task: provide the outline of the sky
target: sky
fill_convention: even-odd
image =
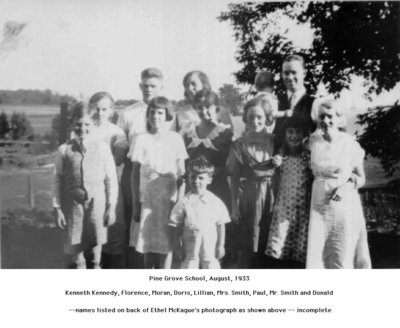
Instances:
[[[236,45],[232,36],[233,32],[228,23],[220,23],[216,18],[222,10],[226,10],[228,1],[140,0],[130,1],[126,0],[108,1],[103,0],[91,1],[87,0],[17,1],[1,0],[0,5],[0,29],[8,19],[28,23],[21,35],[21,40],[15,50],[0,58],[0,88],[5,89],[31,88],[38,89],[50,89],[75,95],[82,93],[87,96],[99,90],[108,90],[117,98],[141,98],[138,86],[141,71],[148,67],[158,67],[163,71],[165,78],[165,94],[174,99],[181,99],[183,95],[182,78],[188,71],[200,69],[209,75],[213,87],[217,89],[224,83],[233,83],[234,79],[232,73],[240,68],[234,58]]]
[[[172,99],[178,100],[183,98],[182,80],[185,73],[192,70],[202,70],[208,74],[213,88],[217,89],[225,83],[235,83],[233,73],[241,68],[234,58],[237,46],[233,36],[233,30],[228,22],[221,23],[217,19],[221,12],[227,9],[228,0],[112,0],[0,0],[0,35],[4,34],[4,26],[7,21],[26,22],[27,24],[20,34],[17,42],[9,44],[7,50],[0,55],[0,89],[48,89],[86,98],[95,92],[102,90],[110,91],[116,99],[141,99],[139,87],[140,73],[146,67],[158,67],[163,71],[165,79],[164,94]],[[350,92],[343,90],[342,97],[343,104],[349,108],[366,108],[369,103],[363,97],[362,79],[354,79]],[[289,20],[284,28],[289,28],[289,35],[301,46],[306,46],[312,41],[312,34],[308,29],[291,26]],[[400,84],[394,90],[374,99],[374,104],[394,103],[400,93]]]

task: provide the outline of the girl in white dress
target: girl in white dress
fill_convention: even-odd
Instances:
[[[156,97],[150,101],[147,112],[148,132],[137,137],[130,149],[128,156],[133,162],[132,178],[133,206],[133,220],[140,224],[131,224],[130,246],[135,247],[136,251],[143,254],[145,268],[170,268],[172,257],[172,247],[169,237],[169,230],[168,223],[171,210],[174,205],[184,194],[184,188],[183,177],[185,173],[185,166],[184,162],[187,157],[186,151],[182,137],[177,133],[169,130],[167,122],[173,119],[170,102],[164,97]]]
[[[344,125],[343,116],[338,107],[336,102],[332,100],[324,100],[315,104],[316,108],[315,115],[319,129],[311,135],[309,145],[311,152],[311,166],[315,179],[313,183],[306,264],[306,268],[370,268],[371,265],[367,240],[367,232],[360,199],[357,189],[365,183],[365,176],[363,166],[364,151],[352,136],[339,130]]]

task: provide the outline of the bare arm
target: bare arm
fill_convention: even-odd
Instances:
[[[231,201],[231,206],[230,213],[232,221],[237,224],[239,220],[239,191],[241,171],[241,164],[238,158],[238,152],[235,151],[236,143],[233,143],[230,150],[226,165],[226,168],[229,176],[228,179]]]
[[[352,175],[350,179],[348,180],[342,185],[336,188],[332,194],[331,200],[335,201],[340,201],[345,197],[346,193],[348,190],[357,189],[361,187],[365,184],[365,174],[364,170],[363,165],[361,162],[360,164],[355,167],[354,167]]]
[[[185,170],[185,164],[184,160],[178,160],[177,167],[178,165],[177,175],[178,173],[177,182],[177,186],[178,190],[177,197],[177,201],[178,201],[184,197],[186,185],[184,176]]]
[[[116,217],[115,218],[116,212],[116,206],[118,195],[118,180],[114,160],[110,150],[108,146],[104,147],[105,155],[105,176],[104,181],[106,196],[106,208],[103,220],[104,226],[108,226],[112,225],[115,221]]]
[[[287,109],[289,110],[278,111],[274,111],[273,114],[273,118],[278,118],[291,117],[293,114],[293,110],[291,109]]]
[[[364,185],[366,181],[365,177],[365,173],[363,163],[358,164],[353,170],[353,173],[351,178],[354,182],[355,188],[357,188],[357,189],[363,186],[365,186]]]
[[[223,123],[230,126],[230,129],[233,130],[233,126],[229,110],[225,107],[222,107],[219,112],[218,115],[222,123]]]
[[[181,237],[182,235],[182,229],[184,229],[180,226],[169,226],[169,232],[171,240],[172,249],[175,255],[176,256],[177,256],[179,261],[181,261],[184,259],[184,255]]]
[[[230,176],[228,180],[230,185],[231,206],[231,218],[233,222],[238,223],[239,217],[239,196],[238,194],[240,181],[240,177],[238,174],[234,174]]]
[[[219,260],[223,258],[225,254],[225,247],[224,249],[225,241],[225,224],[220,224],[218,225],[217,226],[217,236],[216,255],[217,259],[219,259]]]
[[[63,164],[62,166],[63,156],[63,151],[66,146],[60,146],[56,156],[55,163],[54,174],[52,183],[53,197],[53,203],[55,223],[58,228],[63,229],[66,227],[66,220],[60,206],[61,204],[62,177],[62,172]]]
[[[184,222],[186,217],[186,213],[185,208],[182,201],[180,201],[172,209],[168,224],[170,240],[174,254],[180,261],[184,259],[184,254],[182,244],[182,238]]]
[[[119,147],[115,147],[114,152],[113,150],[113,155],[115,163],[116,166],[120,166],[124,161],[126,157],[128,149],[126,148]]]

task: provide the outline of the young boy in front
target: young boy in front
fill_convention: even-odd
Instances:
[[[188,166],[188,179],[190,190],[174,207],[171,213],[170,219],[168,224],[171,228],[172,242],[175,250],[179,250],[182,242],[184,256],[181,265],[181,269],[220,269],[220,261],[225,254],[225,224],[231,221],[225,204],[216,196],[206,189],[211,182],[214,169],[213,165],[208,162],[205,157],[201,156],[196,159],[191,161]]]

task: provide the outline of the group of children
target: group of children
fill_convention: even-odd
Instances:
[[[318,129],[308,138],[310,132],[306,123],[295,115],[285,122],[282,139],[272,135],[270,127],[282,113],[278,112],[276,98],[269,92],[262,92],[245,104],[243,118],[246,127],[242,136],[234,140],[232,127],[219,118],[223,109],[216,94],[206,87],[196,91],[195,78],[204,83],[196,72],[183,80],[193,89],[189,93],[191,107],[174,112],[169,99],[157,95],[139,105],[146,110],[131,117],[132,121],[145,120],[145,130],[133,135],[126,132],[127,123],[115,125],[108,121],[113,111],[113,98],[104,91],[93,95],[88,104],[79,103],[72,110],[73,136],[69,142],[60,146],[55,164],[54,201],[57,225],[66,230],[64,251],[68,255],[67,267],[84,268],[88,257],[92,267],[124,267],[128,245],[139,255],[144,268],[170,268],[177,262],[182,269],[231,267],[248,268],[291,268],[318,267],[370,267],[365,227],[357,190],[363,183],[362,150],[350,136],[339,131],[342,114],[333,101],[317,102],[315,112]],[[117,172],[117,167],[123,164],[130,169],[129,176]],[[183,124],[186,113],[196,113],[196,121],[190,120]],[[121,263],[117,264],[107,265],[107,259],[119,259]],[[123,184],[130,186],[129,196],[124,190]]]

